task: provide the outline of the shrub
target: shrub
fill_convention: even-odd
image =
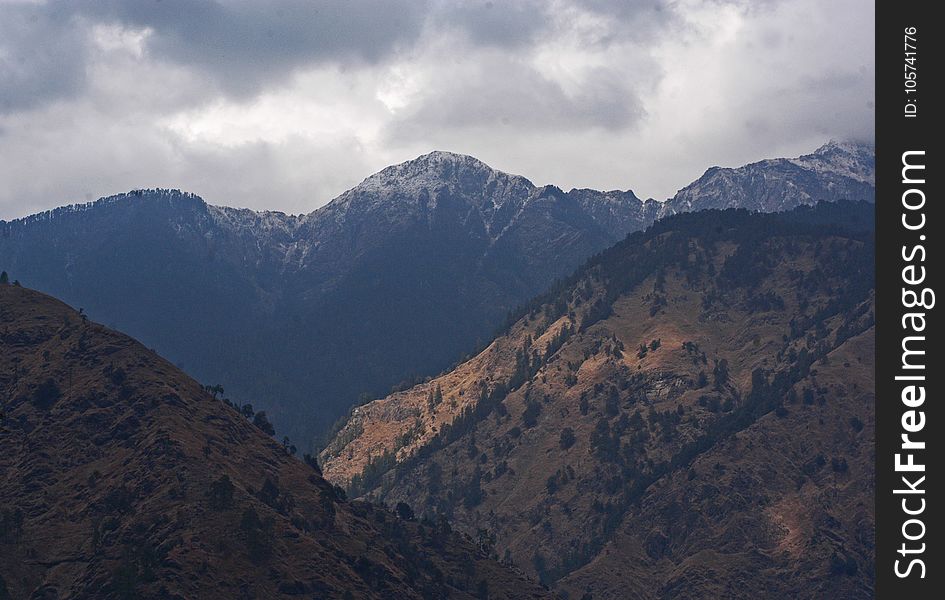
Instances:
[[[134,495],[128,488],[123,485],[110,491],[106,496],[104,500],[104,506],[106,514],[125,513],[131,511],[133,507]]]
[[[122,367],[118,367],[110,370],[109,378],[114,385],[118,386],[125,382],[127,374]]]
[[[541,405],[534,401],[529,401],[522,415],[522,420],[525,427],[528,428],[534,427],[537,423],[537,418],[541,411]]]
[[[835,552],[831,557],[830,562],[830,571],[831,575],[855,575],[858,570],[858,567],[856,562],[851,556]]]
[[[700,371],[697,382],[697,387],[701,389],[705,387],[708,383],[708,379],[705,371]]]
[[[403,502],[398,502],[395,509],[397,514],[402,520],[407,521],[414,521],[416,517],[413,510],[407,503]]]
[[[813,389],[809,388],[805,388],[803,395],[803,401],[805,405],[813,405],[815,400],[815,395]]]
[[[620,413],[619,404],[619,393],[615,387],[612,387],[608,396],[605,402],[605,414],[611,417],[616,416]]]
[[[24,514],[20,508],[12,509],[4,508],[0,514],[0,541],[5,540],[14,540],[18,538],[22,531],[22,527],[24,520]]]
[[[240,524],[240,528],[244,533],[246,537],[248,555],[251,561],[258,563],[263,561],[269,557],[271,553],[271,522],[261,520],[254,508],[250,507],[245,510],[242,516]]]
[[[260,490],[257,495],[259,499],[270,507],[278,509],[279,505],[280,490],[277,484],[273,480],[268,477],[267,476]]]
[[[714,383],[717,388],[724,386],[729,381],[729,373],[728,362],[726,359],[722,359],[716,362],[713,371]]]
[[[606,419],[602,418],[597,422],[595,429],[591,434],[590,443],[591,449],[602,461],[612,461],[616,459],[620,444],[619,437],[611,435],[611,431],[609,423]]]
[[[569,427],[565,427],[560,434],[559,443],[562,450],[566,450],[573,446],[576,440],[573,429]]]
[[[253,425],[265,433],[271,436],[275,434],[275,429],[268,419],[265,411],[258,411],[253,418]]]
[[[480,504],[483,498],[483,492],[481,486],[481,481],[482,473],[478,465],[477,465],[469,480],[464,487],[463,500],[463,504],[467,509],[472,508]]]
[[[234,488],[230,479],[226,473],[217,480],[212,483],[207,493],[208,501],[210,508],[216,511],[221,511],[227,509],[232,505]]]
[[[61,392],[56,382],[52,378],[48,378],[36,388],[33,393],[32,401],[35,406],[42,410],[49,410],[61,397]]]

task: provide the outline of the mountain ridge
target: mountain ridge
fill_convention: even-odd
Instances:
[[[553,184],[538,186],[525,177],[496,169],[471,155],[442,150],[435,150],[412,159],[383,168],[320,207],[306,213],[292,214],[272,209],[260,210],[207,203],[196,193],[167,188],[137,189],[100,198],[90,202],[71,204],[8,220],[0,219],[0,224],[9,226],[18,223],[28,223],[115,203],[154,192],[172,193],[187,198],[199,200],[209,207],[227,213],[254,214],[258,217],[269,216],[302,223],[337,202],[343,203],[357,190],[381,191],[405,180],[414,181],[417,189],[436,182],[431,176],[431,167],[447,165],[458,166],[488,174],[488,178],[501,178],[520,182],[530,190],[553,188],[560,190],[562,194],[583,193],[601,194],[611,200],[623,196],[644,204],[655,202],[658,207],[673,203],[682,192],[707,176],[722,172],[732,172],[786,162],[804,168],[814,169],[816,165],[827,165],[826,171],[840,173],[863,183],[873,184],[875,177],[874,144],[863,142],[839,141],[832,139],[811,153],[794,158],[763,159],[740,167],[711,166],[693,183],[680,189],[673,197],[663,200],[641,199],[630,189],[597,190],[592,188],[572,188],[566,192]],[[846,161],[847,169],[835,168],[827,158],[841,156],[853,157],[853,161]],[[657,211],[660,216],[671,214],[668,209]],[[869,200],[865,198],[840,198],[847,200]],[[450,174],[440,169],[440,175]],[[716,206],[713,208],[729,208],[729,206]]]
[[[562,190],[552,185],[536,186],[524,177],[503,173],[469,156],[439,151],[381,170],[320,209],[301,215],[214,206],[192,194],[173,190],[138,191],[0,223],[0,267],[29,285],[84,307],[91,317],[121,328],[168,356],[204,382],[224,384],[234,399],[267,408],[279,430],[307,447],[362,396],[382,396],[394,385],[443,370],[491,336],[506,314],[576,268],[588,257],[658,219],[663,203],[639,199],[630,191]],[[829,199],[847,196],[843,189],[832,189]],[[813,172],[796,166],[788,175]]]
[[[291,457],[292,450],[272,439],[260,426],[266,419],[229,406],[137,341],[88,320],[86,316],[52,297],[13,285],[0,285],[0,391],[3,409],[0,430],[0,590],[14,598],[96,597],[108,600],[130,598],[268,598],[298,596],[339,599],[360,598],[481,598],[485,589],[491,598],[547,598],[545,590],[488,557],[488,551],[439,523],[421,523],[403,510],[399,514],[364,502],[350,501],[322,478],[316,464]]]
[[[812,153],[793,158],[766,159],[735,168],[711,167],[697,180],[678,191],[674,197],[661,204],[659,212],[660,217],[683,212],[708,208],[745,208],[767,212],[790,210],[800,205],[811,204],[823,199],[868,200],[875,195],[875,151],[872,144],[845,142],[830,140]]]
[[[462,530],[494,533],[497,551],[561,593],[607,598],[861,598],[872,590],[873,321],[874,317],[872,206],[839,203],[774,215],[751,214],[744,210],[704,211],[669,217],[596,256],[571,277],[518,311],[508,328],[478,355],[429,381],[359,407],[321,456],[326,477],[358,494],[386,503],[407,502],[420,514],[448,516]]]

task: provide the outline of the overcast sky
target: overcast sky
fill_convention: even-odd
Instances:
[[[58,1],[0,0],[0,220],[142,187],[174,187],[197,193],[211,203],[299,213],[313,210],[381,168],[438,149],[474,155],[497,169],[524,175],[537,184],[633,190],[640,196],[664,199],[714,165],[735,166],[763,158],[806,153],[830,138],[872,141],[874,110],[874,3],[866,0],[562,0],[558,1],[404,0],[66,0]]]

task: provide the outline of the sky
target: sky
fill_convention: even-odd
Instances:
[[[808,153],[829,139],[872,141],[874,113],[874,2],[865,0],[350,0],[0,0],[0,220],[140,188],[177,188],[196,193],[212,204],[301,213],[312,211],[380,169],[438,149],[472,155],[497,169],[563,188],[632,189],[638,196],[665,199],[715,165],[736,166],[764,158]]]

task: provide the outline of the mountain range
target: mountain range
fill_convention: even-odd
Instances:
[[[479,354],[431,380],[359,407],[320,456],[326,477],[351,493],[390,505],[405,503],[427,518],[447,517],[459,530],[495,539],[496,554],[552,587],[558,596],[652,600],[670,598],[863,598],[872,596],[874,567],[874,275],[873,206],[840,202],[775,214],[709,210],[667,217],[599,254],[567,278],[517,311],[504,331]]]
[[[589,257],[666,215],[710,208],[743,207],[761,211],[785,210],[822,200],[873,200],[873,154],[870,146],[831,142],[806,157],[763,161],[735,169],[712,168],[669,201],[641,200],[630,191],[562,190],[498,171],[471,157],[438,151],[383,170],[314,212],[300,216],[213,206],[192,194],[168,190],[142,190],[0,223],[0,267],[22,282],[84,309],[87,315],[133,335],[206,384],[222,384],[229,398],[265,409],[278,430],[308,449],[355,403],[385,395],[392,386],[404,388],[446,368],[483,346],[510,311],[566,276]]]

